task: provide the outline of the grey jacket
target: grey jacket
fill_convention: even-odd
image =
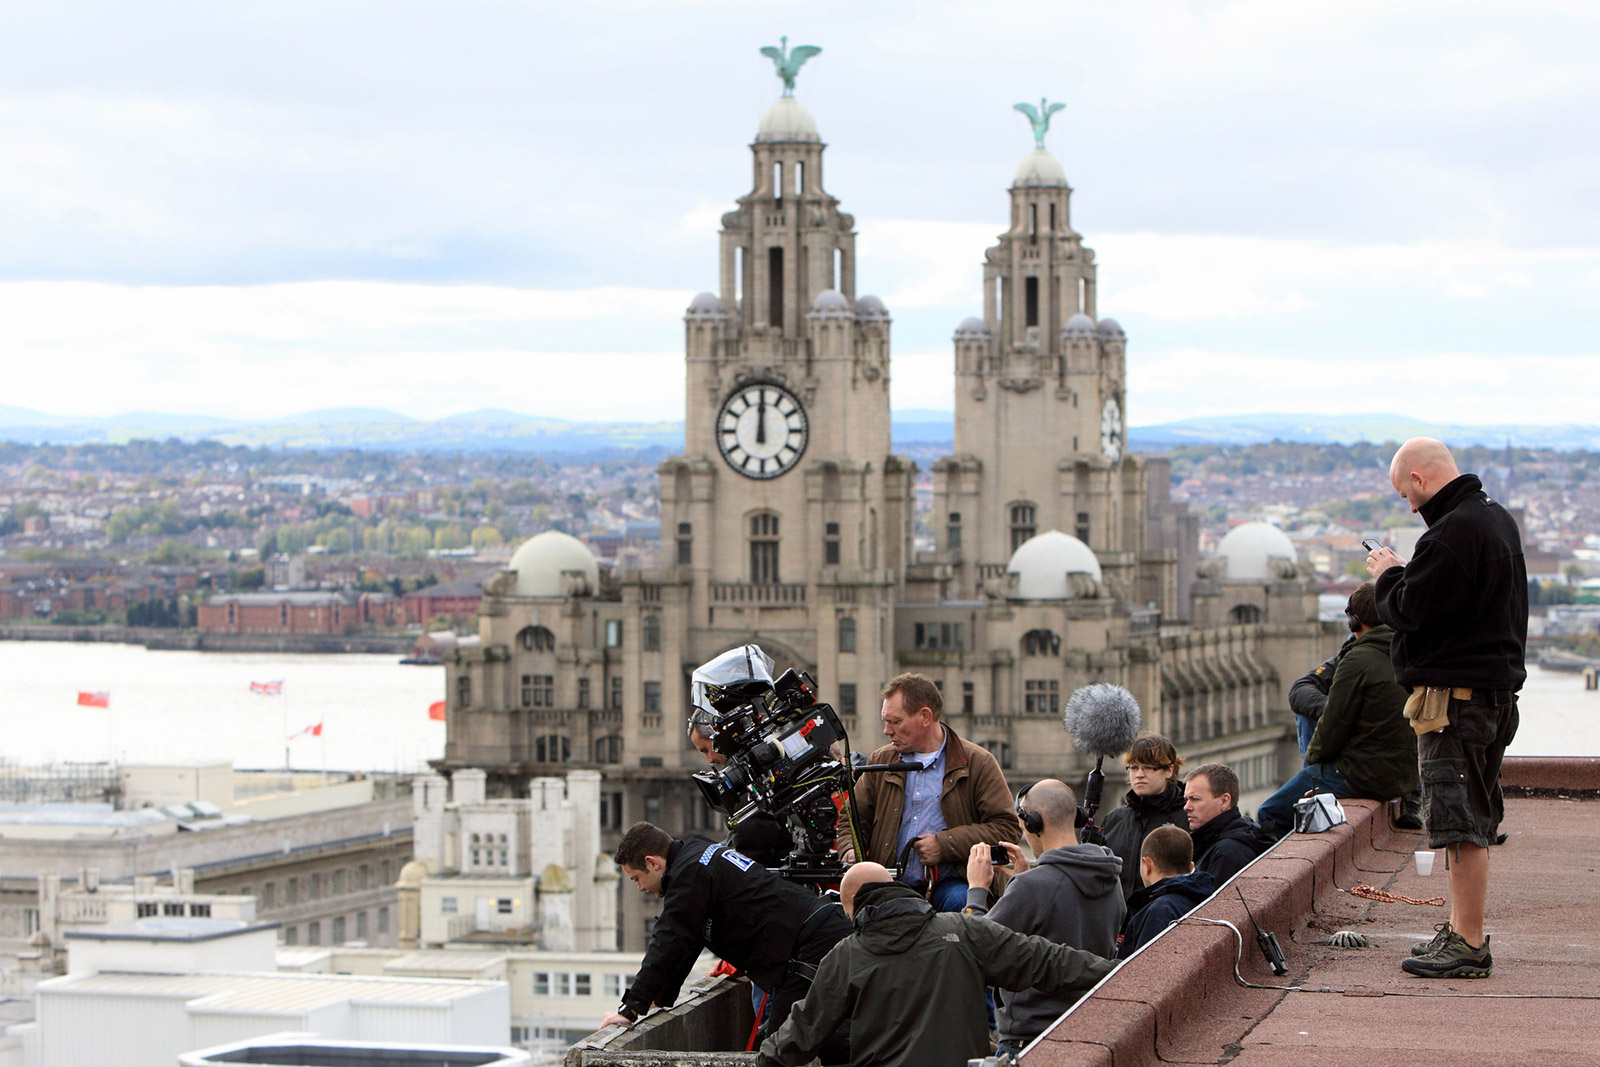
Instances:
[[[1081,844],[1048,850],[1039,857],[1037,865],[1012,878],[1002,897],[987,910],[988,890],[969,886],[967,910],[1024,934],[1033,934],[1104,957],[1113,957],[1126,910],[1120,883],[1121,861],[1107,846]],[[997,1001],[997,1032],[1003,1041],[1027,1041],[1038,1035],[1079,998],[1081,991],[1049,992],[1034,988],[1015,989],[1003,988]]]
[[[990,1054],[983,990],[985,984],[1085,991],[1113,969],[1113,961],[1011,931],[991,921],[956,913],[937,913],[907,885],[888,883],[864,886],[856,899],[855,934],[838,943],[823,959],[805,999],[798,1003],[780,1029],[761,1044],[761,1061],[796,1066],[806,1063],[842,1023],[850,1022],[852,1067],[926,1067],[961,1063]]]

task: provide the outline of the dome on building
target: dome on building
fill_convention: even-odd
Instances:
[[[960,324],[955,332],[955,338],[977,338],[989,336],[990,332],[985,321],[981,318],[975,317],[969,317]]]
[[[821,143],[814,120],[805,109],[801,107],[793,97],[785,96],[780,98],[764,116],[755,139],[756,143],[787,142],[800,142]]]
[[[1089,338],[1096,335],[1096,325],[1091,317],[1079,311],[1067,319],[1062,331],[1062,336],[1068,338]]]
[[[591,590],[598,586],[598,565],[591,551],[578,539],[558,531],[546,531],[526,541],[513,555],[510,562],[510,569],[516,572],[515,594],[521,596],[551,597],[564,595],[563,572],[578,571],[586,576]]]
[[[727,309],[719,297],[709,292],[702,292],[692,300],[686,311],[686,318],[721,318],[727,316]]]
[[[1267,580],[1272,577],[1271,558],[1297,559],[1296,551],[1286,534],[1280,529],[1265,522],[1254,521],[1241,524],[1225,535],[1218,547],[1217,556],[1225,561],[1225,577],[1234,580]]]
[[[1082,541],[1059,531],[1051,530],[1032,537],[1017,548],[1007,566],[1007,571],[1018,576],[1016,595],[1022,599],[1050,600],[1071,598],[1072,594],[1068,574],[1086,574],[1097,582],[1102,579],[1102,572],[1094,551]]]
[[[817,316],[842,317],[849,317],[851,313],[848,301],[843,294],[833,289],[825,289],[818,292],[813,300],[811,314]]]
[[[1124,332],[1120,325],[1115,319],[1107,317],[1100,320],[1098,331],[1103,338],[1121,338],[1125,336]]]
[[[1067,186],[1067,182],[1061,164],[1043,148],[1038,148],[1022,161],[1015,174],[1013,187]]]
[[[885,321],[890,319],[889,311],[880,299],[874,295],[863,295],[856,301],[856,310],[857,318],[862,320]]]
[[[420,888],[423,881],[431,872],[427,864],[420,860],[412,859],[401,868],[396,885],[405,888]]]

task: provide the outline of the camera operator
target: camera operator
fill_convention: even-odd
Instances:
[[[631,1024],[655,1005],[665,1007],[674,1003],[682,984],[703,947],[740,969],[772,996],[762,1033],[772,1032],[788,1017],[791,1007],[807,993],[823,955],[852,931],[850,922],[838,904],[822,900],[808,890],[783,879],[737,851],[692,834],[676,841],[663,828],[641,821],[628,829],[613,858],[642,893],[664,898],[664,907],[637,975],[618,1008],[606,1014],[600,1025]],[[825,1043],[820,1055],[824,1064],[848,1062],[847,1031],[840,1031]]]
[[[727,845],[768,868],[781,866],[794,846],[793,838],[782,820],[763,810],[756,810],[730,830]],[[726,766],[727,759],[712,746],[716,734],[712,714],[696,708],[689,717],[688,737],[691,743],[713,768]]]
[[[933,680],[922,674],[904,673],[884,685],[881,715],[888,743],[872,753],[869,763],[915,762],[924,768],[918,772],[894,771],[862,775],[856,782],[851,801],[866,854],[856,857],[851,838],[849,812],[840,817],[838,850],[846,864],[861,859],[901,868],[900,879],[926,892],[937,911],[960,911],[967,903],[965,864],[972,845],[1020,841],[1021,829],[1005,777],[994,756],[982,747],[960,738],[940,720],[943,699]]]

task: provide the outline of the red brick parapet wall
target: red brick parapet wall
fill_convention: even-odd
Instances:
[[[1304,965],[1305,943],[1361,921],[1363,901],[1341,891],[1363,883],[1381,887],[1411,861],[1411,852],[1420,846],[1420,833],[1393,829],[1388,806],[1372,801],[1344,800],[1349,823],[1318,835],[1291,835],[1240,873],[1190,916],[1232,922],[1245,936],[1242,957],[1233,934],[1225,927],[1187,921],[1170,928],[1115,971],[1023,1055],[1023,1067],[1118,1067],[1175,1062],[1218,1062],[1218,1053],[1240,1041],[1284,993],[1241,986],[1234,978],[1235,958],[1247,982],[1281,986],[1287,979],[1273,976],[1258,948],[1240,893],[1263,929],[1274,931],[1284,946],[1291,977]],[[1502,777],[1508,791],[1580,793],[1600,791],[1600,759],[1581,757],[1508,758]]]

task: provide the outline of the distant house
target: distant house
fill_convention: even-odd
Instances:
[[[404,620],[410,625],[423,625],[441,616],[453,619],[474,620],[482,597],[482,576],[426,586],[404,595]]]
[[[198,627],[201,633],[280,634],[344,634],[368,627],[388,628],[397,625],[396,599],[388,594],[323,591],[288,591],[215,595],[198,608]]]

